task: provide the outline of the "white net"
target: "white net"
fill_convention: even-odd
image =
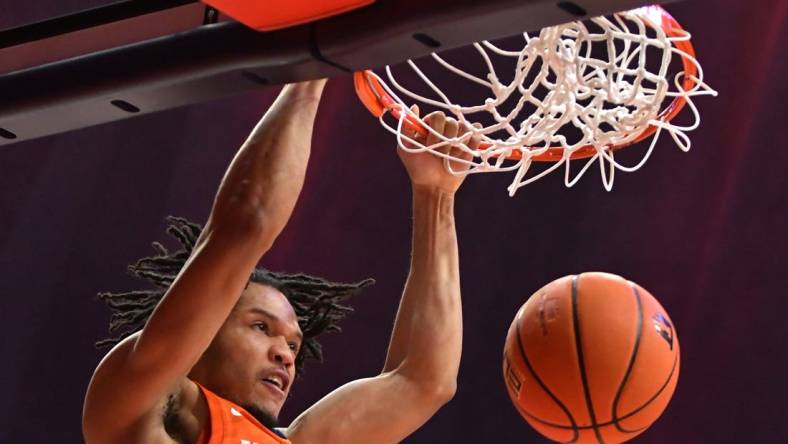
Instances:
[[[507,189],[512,196],[518,189],[556,170],[563,169],[566,186],[571,187],[594,163],[598,164],[605,189],[612,190],[615,170],[635,171],[645,163],[663,132],[667,132],[682,151],[688,151],[691,145],[687,132],[697,128],[700,118],[692,97],[717,94],[703,82],[703,71],[693,55],[679,49],[676,43],[689,41],[690,35],[682,30],[672,30],[669,36],[663,28],[664,11],[658,7],[648,7],[604,17],[542,29],[537,35],[523,34],[525,46],[519,51],[505,50],[487,41],[473,44],[488,72],[485,76],[471,75],[433,52],[432,58],[439,66],[488,91],[482,105],[463,105],[452,99],[411,60],[406,63],[424,84],[429,94],[418,94],[396,80],[390,66],[385,69],[387,81],[372,73],[396,102],[400,117],[394,121],[381,116],[383,126],[397,135],[399,148],[411,152],[428,151],[444,158],[469,165],[468,170],[453,174],[514,171],[514,179]],[[410,110],[402,98],[444,111],[469,129],[451,140],[435,132]],[[623,165],[615,160],[614,150],[635,142],[649,135],[653,131],[651,143],[642,158],[632,166]],[[440,140],[436,144],[425,145],[413,139],[414,132],[403,125],[407,116],[418,120]],[[676,108],[676,99],[685,101],[693,116],[691,123],[684,125],[671,123],[672,114],[668,108]],[[501,81],[492,60],[501,57],[515,61],[511,80]],[[533,173],[530,168],[536,158],[557,151],[559,155],[553,164]],[[472,156],[471,160],[458,159],[442,152],[446,145],[455,145]],[[472,150],[466,144],[474,134],[480,135],[484,149]],[[669,80],[669,67],[678,55],[684,67]],[[471,124],[485,119],[491,123],[475,129]],[[584,159],[571,161],[572,156],[585,152]],[[603,56],[595,54],[600,45],[605,49]]]

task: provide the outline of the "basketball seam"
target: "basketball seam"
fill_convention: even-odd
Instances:
[[[619,426],[618,422],[625,420],[633,416],[647,407],[662,393],[673,378],[675,373],[678,361],[678,353],[675,353],[673,363],[670,371],[665,381],[654,395],[637,408],[621,416],[617,416],[615,411],[619,396],[618,393],[614,401],[614,413],[611,421],[597,423],[596,426],[600,428],[615,425],[618,430],[623,433],[638,433],[648,427],[631,430],[627,430]],[[543,419],[518,406],[518,410],[525,415],[544,426],[566,430],[570,429],[575,431],[592,429],[595,426],[580,426],[575,423],[570,412],[564,410],[570,418],[572,425],[567,425],[557,424]],[[519,316],[516,323],[518,344],[520,345],[520,352],[530,372],[545,392],[549,395],[563,408],[563,404],[551,393],[540,379],[531,366],[529,361],[526,357],[520,336],[519,323]],[[633,352],[634,357],[639,351],[639,342],[643,332],[642,299],[635,286],[632,287],[638,303],[639,319],[641,326],[638,330],[638,335],[636,341],[636,346]],[[623,388],[630,372],[629,368],[622,384]],[[635,362],[633,358],[630,362]]]
[[[515,322],[517,343],[520,354],[529,372],[533,375],[534,379],[542,389],[561,409],[565,413],[569,420],[574,434],[571,440],[564,442],[567,443],[573,443],[577,441],[579,437],[579,429],[576,422],[568,408],[561,402],[556,395],[552,393],[541,379],[533,368],[526,354],[520,332],[520,320],[519,317]],[[533,416],[522,409],[521,411],[529,416]],[[542,422],[542,421],[534,417],[537,421]]]
[[[591,425],[585,426],[580,425],[575,427],[558,424],[553,423],[542,419],[528,412],[523,409],[519,409],[522,413],[528,416],[534,420],[545,426],[559,429],[570,430],[575,430],[580,431],[589,430],[595,427]],[[613,425],[612,421],[601,423],[597,423],[597,428],[601,429],[608,426]],[[636,430],[634,431],[624,431],[624,433],[635,433],[641,430]],[[622,417],[623,420],[629,417]],[[628,415],[631,416],[632,414]]]
[[[639,293],[633,283],[629,282],[631,288],[637,304],[637,330],[634,347],[624,376],[618,389],[612,406],[611,419],[616,428],[621,432],[631,432],[643,430],[645,428],[636,429],[632,431],[623,428],[619,423],[620,420],[617,414],[618,405],[625,386],[632,372],[638,354],[644,326],[643,319],[643,311],[641,298]]]
[[[653,396],[642,405],[634,410],[618,418],[620,420],[625,420],[633,416],[645,408],[659,396],[672,378],[676,368],[677,358],[674,356],[674,363],[666,381],[660,388],[654,396]],[[523,409],[519,409],[524,413],[536,421],[546,426],[563,429],[582,430],[590,429],[594,426],[571,426],[556,424],[542,419]],[[613,420],[601,423],[596,425],[601,428],[614,424]],[[639,432],[643,429],[639,429],[631,431],[624,430],[625,433],[634,433]]]
[[[526,410],[516,403],[517,410],[522,414],[546,427],[574,431],[574,437],[565,443],[575,443],[579,438],[579,431],[593,429],[601,429],[613,425],[622,433],[630,434],[642,432],[646,427],[630,430],[621,427],[619,423],[635,415],[647,407],[663,393],[676,373],[679,359],[678,352],[674,354],[673,364],[667,377],[656,393],[637,408],[621,416],[615,415],[620,396],[628,379],[639,351],[639,346],[645,326],[642,303],[642,298],[634,283],[630,282],[638,304],[638,321],[640,325],[630,364],[614,401],[613,412],[613,417],[611,421],[601,422],[586,426],[577,424],[571,413],[555,394],[551,392],[540,378],[532,366],[526,354],[521,335],[520,324],[522,316],[522,312],[518,314],[517,318],[514,322],[519,352],[529,372],[541,388],[562,410],[570,420],[571,425],[564,425],[551,422],[541,418]],[[578,275],[572,278],[577,279]]]
[[[576,351],[583,389],[592,427],[599,444],[604,444],[596,419],[588,383],[583,354],[578,307],[578,284],[579,276],[575,275],[572,279],[572,310],[574,330]]]
[[[678,361],[678,357],[674,355],[674,360],[673,365],[667,379],[662,385],[658,391],[648,400],[644,404],[627,414],[618,418],[621,420],[625,420],[639,412],[645,408],[659,396],[664,390],[673,378],[676,369],[676,365]],[[630,433],[634,433],[643,429],[638,429],[631,431],[624,429],[623,431]]]

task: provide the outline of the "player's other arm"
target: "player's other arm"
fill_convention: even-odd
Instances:
[[[209,218],[190,258],[147,322],[142,332],[116,346],[98,366],[89,385],[83,412],[83,431],[88,442],[105,442],[116,433],[124,433],[134,428],[170,394],[178,389],[188,373],[206,349],[238,300],[260,256],[268,250],[287,222],[302,187],[309,154],[313,122],[324,80],[286,86],[237,153],[220,184]]]
[[[295,444],[328,442],[357,443],[390,443],[399,442],[421,426],[454,395],[461,353],[462,329],[458,251],[454,217],[454,194],[462,181],[462,177],[453,176],[445,170],[442,159],[427,153],[400,155],[413,183],[413,230],[411,267],[397,316],[383,372],[377,377],[351,382],[328,395],[299,417],[289,428],[289,435]],[[436,114],[428,117],[428,121],[435,130],[449,137],[458,134],[457,122]],[[427,143],[433,143],[433,136],[429,136]],[[463,167],[454,164],[455,171]]]

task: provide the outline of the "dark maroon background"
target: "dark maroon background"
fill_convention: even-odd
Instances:
[[[457,396],[407,443],[543,442],[512,409],[502,382],[500,364],[504,336],[515,311],[532,292],[556,277],[589,269],[619,273],[642,284],[661,300],[677,326],[682,348],[682,369],[676,394],[662,417],[636,443],[788,443],[785,377],[787,366],[786,287],[788,283],[788,144],[785,136],[787,57],[784,41],[786,2],[721,0],[677,3],[668,8],[692,34],[709,83],[720,92],[720,98],[699,98],[704,124],[692,135],[693,149],[685,155],[664,138],[649,163],[638,173],[618,175],[613,193],[603,192],[596,169],[568,191],[557,174],[521,190],[514,199],[507,196],[508,174],[469,177],[457,200],[465,321],[464,353]],[[92,371],[103,354],[91,345],[106,334],[107,310],[93,298],[98,291],[131,289],[139,285],[124,273],[125,265],[150,252],[149,242],[163,238],[164,216],[172,213],[204,221],[219,179],[233,153],[278,91],[274,87],[252,94],[0,148],[0,354],[4,361],[0,379],[0,443],[80,442],[81,401]],[[317,118],[313,157],[304,191],[291,223],[261,263],[274,269],[314,273],[342,281],[374,276],[379,283],[355,301],[356,312],[345,324],[344,333],[325,338],[326,364],[309,368],[283,415],[286,421],[332,389],[352,379],[373,375],[381,368],[399,294],[408,268],[410,201],[408,181],[395,155],[392,140],[356,101],[349,76],[330,81]],[[97,0],[19,1],[0,7],[0,26],[4,27],[103,3]]]

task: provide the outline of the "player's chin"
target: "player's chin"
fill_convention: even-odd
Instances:
[[[254,418],[264,426],[270,429],[272,429],[278,426],[278,416],[281,406],[274,407],[270,405],[270,400],[263,400],[265,401],[258,402],[253,405],[243,406]]]
[[[277,416],[287,398],[287,392],[283,391],[277,387],[271,387],[269,384],[263,383],[256,388],[255,392],[255,404],[261,409],[275,416]]]

